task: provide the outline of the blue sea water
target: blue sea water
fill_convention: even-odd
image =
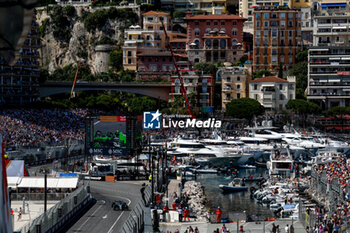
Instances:
[[[219,188],[219,184],[227,184],[232,181],[232,177],[222,175],[210,174],[204,174],[197,177],[197,181],[201,183],[204,187],[206,196],[209,201],[206,206],[214,213],[219,205],[225,216],[229,213],[234,213],[246,211],[246,214],[251,215],[259,214],[259,216],[270,217],[274,217],[273,213],[267,206],[263,206],[259,204],[253,199],[251,199],[249,190],[244,192],[232,193],[223,193]],[[251,174],[254,178],[262,174],[266,178],[266,169],[258,168],[256,169],[243,169],[239,170],[238,177],[247,177]],[[253,186],[257,187],[256,183],[245,183],[249,187]]]

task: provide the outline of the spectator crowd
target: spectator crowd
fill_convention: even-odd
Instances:
[[[319,165],[316,166],[316,172],[318,176],[326,175],[329,184],[334,184],[335,181],[337,185],[339,185],[342,190],[342,193],[344,201],[342,202],[338,202],[333,212],[328,212],[323,208],[316,208],[315,212],[317,217],[317,223],[315,223],[313,227],[307,228],[307,232],[323,233],[324,232],[341,232],[341,229],[345,227],[344,225],[348,220],[350,216],[350,203],[349,194],[347,194],[347,187],[350,183],[350,165],[349,161],[345,155],[334,157],[331,163]]]
[[[81,109],[66,110],[52,109],[44,109],[38,110],[34,109],[26,110],[7,109],[0,112],[0,133],[5,137],[7,149],[15,148],[19,146],[30,147],[35,147],[39,143],[46,143],[52,145],[62,144],[68,138],[79,140],[84,139],[84,132],[85,118],[87,114],[87,110]]]

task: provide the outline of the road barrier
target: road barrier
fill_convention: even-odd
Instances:
[[[91,201],[90,192],[89,193],[90,188],[87,183],[77,189],[46,212],[41,215],[28,224],[23,227],[20,232],[23,233],[52,233],[56,232],[67,224],[72,218],[72,217],[88,204],[89,201]]]

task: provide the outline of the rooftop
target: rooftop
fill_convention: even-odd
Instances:
[[[287,80],[279,78],[280,77],[274,76],[265,76],[267,77],[263,77],[250,81],[253,82],[288,82]]]
[[[186,20],[198,20],[203,19],[205,20],[212,19],[216,20],[215,19],[219,20],[222,19],[242,20],[247,20],[246,18],[235,15],[224,14],[216,15],[200,15],[190,16],[189,12],[188,14],[187,12]]]
[[[143,14],[144,15],[162,15],[167,16],[170,14],[163,12],[150,11]]]

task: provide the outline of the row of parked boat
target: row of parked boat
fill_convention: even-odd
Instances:
[[[317,150],[334,148],[343,150],[343,152],[350,149],[349,143],[326,136],[316,132],[311,136],[306,136],[293,129],[288,131],[278,132],[274,127],[260,126],[246,128],[245,136],[230,137],[230,136],[221,137],[218,132],[214,132],[210,137],[199,139],[192,137],[186,137],[178,135],[176,138],[170,139],[166,142],[152,139],[151,146],[166,145],[168,149],[167,153],[172,158],[176,158],[177,161],[183,163],[190,161],[195,162],[201,165],[208,165],[212,167],[237,166],[248,164],[260,166],[265,166],[266,162],[270,160],[270,156],[277,149],[284,151],[287,150],[292,159],[299,159],[302,154],[313,153]],[[144,153],[148,153],[148,147],[144,147]]]

